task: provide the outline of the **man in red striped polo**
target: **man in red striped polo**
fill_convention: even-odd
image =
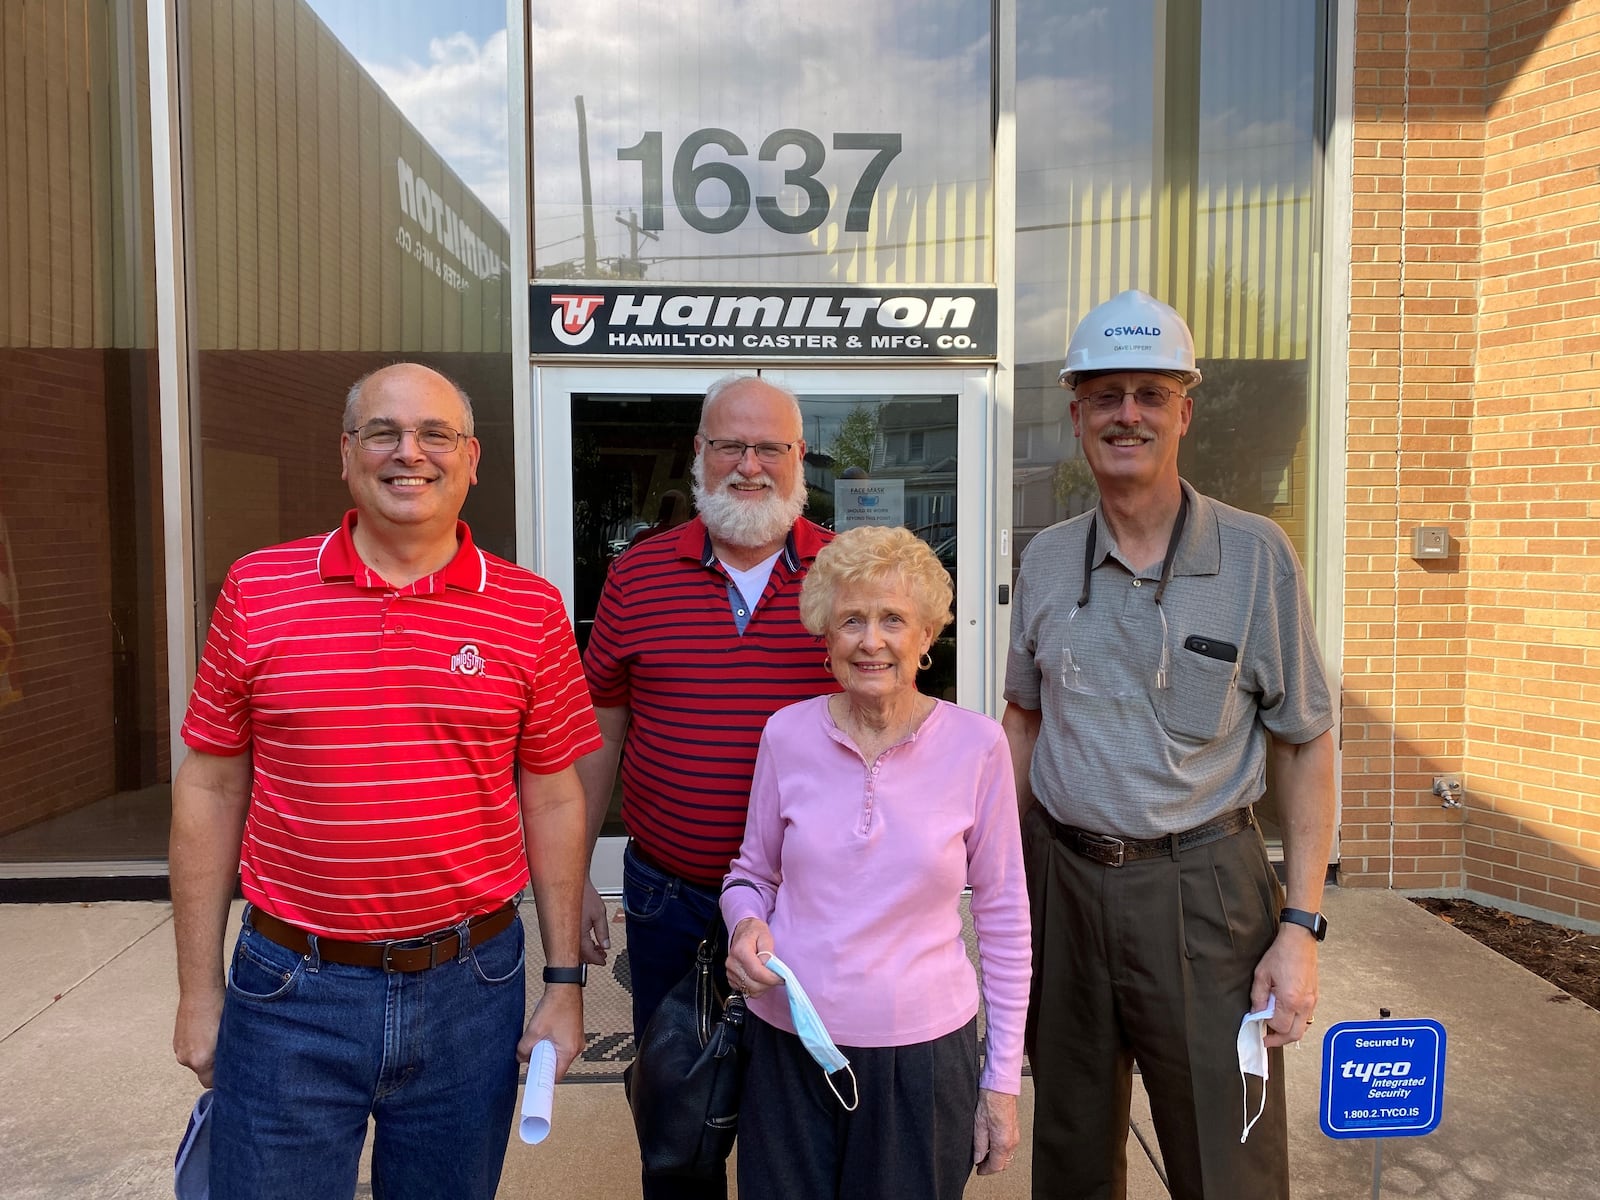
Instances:
[[[611,566],[583,661],[603,738],[602,748],[578,764],[588,798],[590,839],[598,837],[621,759],[622,819],[631,839],[624,856],[624,903],[635,1038],[665,995],[692,967],[696,948],[716,911],[719,885],[741,843],[760,732],[777,708],[838,688],[823,666],[823,646],[800,623],[797,602],[803,576],[831,533],[800,516],[806,501],[801,413],[794,394],[756,377],[730,375],[712,386],[703,403],[693,465],[696,519],[629,549]],[[726,1179],[703,1181],[645,1175],[645,1199],[724,1196]],[[608,943],[604,907],[591,886],[586,895],[584,953],[592,963],[603,963]]]
[[[560,595],[540,577],[478,549],[458,516],[480,458],[469,399],[450,380],[419,364],[395,364],[359,380],[347,398],[340,452],[355,507],[335,531],[251,553],[233,565],[223,586],[181,734],[191,750],[174,778],[170,864],[180,990],[173,1048],[215,1094],[211,1120],[210,1194],[229,1197],[352,1197],[369,1118],[374,1121],[373,1190],[384,1197],[492,1197],[497,1187],[515,1102],[519,1062],[541,1038],[555,1043],[559,1076],[584,1045],[579,930],[588,843],[576,760],[600,743]],[[515,902],[531,882],[546,961],[546,990],[524,1027],[523,933]],[[236,875],[249,904],[227,974],[220,971],[225,922]]]

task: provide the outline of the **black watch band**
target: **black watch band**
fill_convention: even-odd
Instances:
[[[546,965],[543,969],[543,982],[547,984],[576,984],[580,987],[586,985],[587,977],[587,963],[571,967],[554,967]]]
[[[1309,930],[1319,943],[1325,939],[1329,925],[1323,914],[1289,907],[1284,907],[1279,916],[1280,923],[1293,923]]]

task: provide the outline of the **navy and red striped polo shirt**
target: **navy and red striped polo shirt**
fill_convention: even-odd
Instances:
[[[245,898],[287,922],[336,939],[375,940],[434,931],[503,902],[529,882],[517,791],[517,766],[542,775],[559,771],[600,744],[571,629],[557,590],[541,577],[474,547],[466,524],[457,523],[458,552],[443,570],[395,589],[363,563],[353,547],[354,511],[334,532],[252,552],[234,564],[224,582],[181,734],[190,747],[210,754],[253,754],[253,781],[241,852]]]
[[[698,517],[679,528],[635,545],[610,567],[583,662],[594,704],[601,707],[630,706],[631,718],[621,765],[624,826],[649,858],[681,878],[706,886],[717,886],[742,842],[752,774],[761,732],[769,715],[788,704],[839,689],[824,665],[825,647],[799,621],[798,598],[805,572],[832,534],[804,518],[795,525],[742,635],[730,607],[728,576],[716,558],[703,521]]]

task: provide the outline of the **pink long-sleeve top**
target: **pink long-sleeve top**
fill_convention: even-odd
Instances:
[[[755,885],[726,887],[720,905],[730,932],[745,917],[763,918],[771,928],[775,953],[796,972],[837,1045],[896,1046],[928,1041],[960,1029],[978,1012],[978,983],[963,942],[959,900],[970,885],[986,1015],[987,1054],[979,1086],[998,1092],[1019,1094],[1024,1027],[1031,970],[1031,933],[1011,760],[1000,725],[988,717],[940,701],[916,732],[868,764],[830,717],[826,696],[782,708],[768,720],[760,743],[744,840],[727,878]],[[793,1032],[786,991],[777,987],[750,1001],[750,1008],[769,1024]]]

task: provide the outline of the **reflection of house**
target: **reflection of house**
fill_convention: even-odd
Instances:
[[[1020,561],[1020,554],[1034,535],[1046,527],[1086,509],[1095,502],[1093,485],[1060,496],[1057,484],[1064,464],[1078,455],[1068,410],[1070,395],[1058,385],[1059,361],[1019,365],[1014,393],[1013,460],[1013,526],[1017,543],[1014,561]]]
[[[956,465],[958,446],[958,408],[949,397],[891,398],[880,407],[870,475],[875,479],[904,479],[904,524],[934,545],[953,535],[956,509]]]

